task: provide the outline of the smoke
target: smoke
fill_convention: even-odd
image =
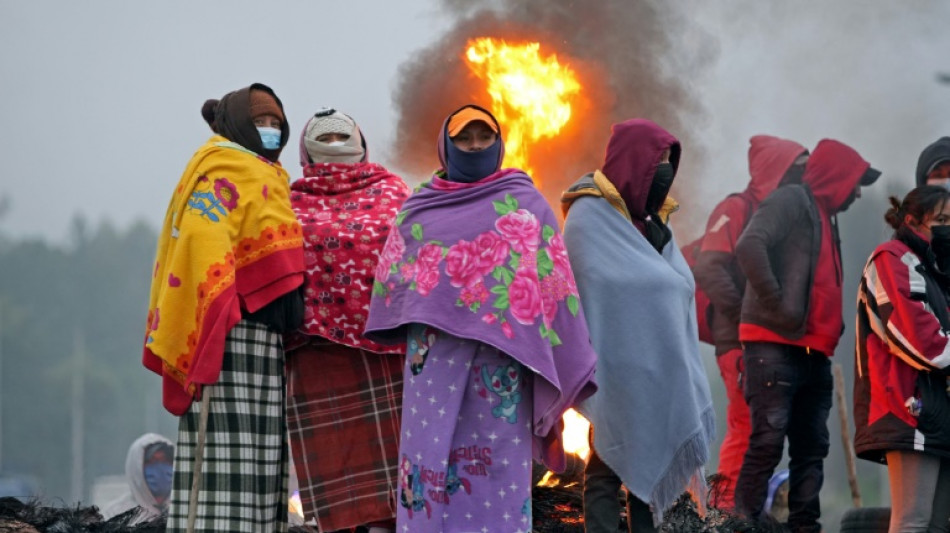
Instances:
[[[491,107],[483,82],[470,73],[462,57],[470,39],[487,36],[518,42],[540,41],[542,55],[556,54],[560,62],[567,62],[579,75],[583,89],[569,124],[557,137],[530,147],[535,180],[554,206],[562,190],[583,174],[601,166],[611,124],[633,117],[649,118],[679,137],[685,152],[697,157],[699,144],[692,126],[706,115],[700,101],[690,89],[690,76],[703,70],[715,58],[715,44],[677,8],[658,1],[609,0],[593,2],[537,0],[523,0],[502,2],[445,0],[441,4],[455,22],[447,33],[400,67],[394,99],[398,121],[392,157],[397,167],[414,175],[425,175],[438,167],[435,141],[443,119],[453,110],[469,102]],[[689,174],[689,162],[701,159],[685,159],[680,174]]]

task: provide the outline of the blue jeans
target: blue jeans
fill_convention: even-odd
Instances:
[[[829,451],[829,435],[827,420],[831,406],[834,386],[829,359],[822,353],[791,345],[758,342],[745,344],[743,357],[745,366],[744,394],[750,409],[752,429],[747,450],[736,486],[736,506],[740,513],[751,518],[762,518],[769,479],[782,458],[785,438],[789,444],[789,529],[793,532],[821,532],[819,493],[823,483],[823,462]]]

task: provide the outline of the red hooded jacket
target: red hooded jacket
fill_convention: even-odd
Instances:
[[[833,354],[843,329],[840,250],[837,241],[837,233],[832,226],[832,218],[844,205],[870,166],[855,150],[836,140],[821,140],[810,156],[803,178],[803,184],[780,187],[761,203],[736,246],[737,260],[748,281],[741,313],[739,334],[741,342],[760,341],[795,345],[817,350],[829,356]]]
[[[712,307],[702,319],[707,319],[717,356],[740,347],[738,330],[741,305],[746,281],[735,260],[735,246],[750,217],[761,201],[776,189],[788,170],[799,156],[807,152],[806,148],[796,142],[766,135],[756,135],[751,138],[748,157],[751,179],[744,192],[730,195],[716,206],[710,215],[693,272],[697,282],[697,287],[707,295]]]

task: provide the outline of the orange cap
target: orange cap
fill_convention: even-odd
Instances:
[[[472,107],[465,107],[450,118],[448,126],[448,133],[450,138],[459,134],[465,126],[474,121],[481,121],[487,124],[491,130],[497,134],[498,130],[494,120],[489,114],[479,109]]]

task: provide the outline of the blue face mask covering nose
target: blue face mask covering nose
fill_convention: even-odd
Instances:
[[[481,180],[497,171],[500,165],[499,159],[502,145],[498,138],[494,144],[483,150],[472,152],[467,152],[456,147],[451,140],[447,138],[446,145],[446,164],[447,178],[451,181],[466,183],[470,183]]]
[[[269,127],[258,127],[258,129],[264,149],[273,150],[280,148],[281,130]]]
[[[160,502],[164,501],[170,494],[172,486],[173,472],[173,465],[163,462],[158,462],[145,465],[143,470],[146,484],[153,495]]]

